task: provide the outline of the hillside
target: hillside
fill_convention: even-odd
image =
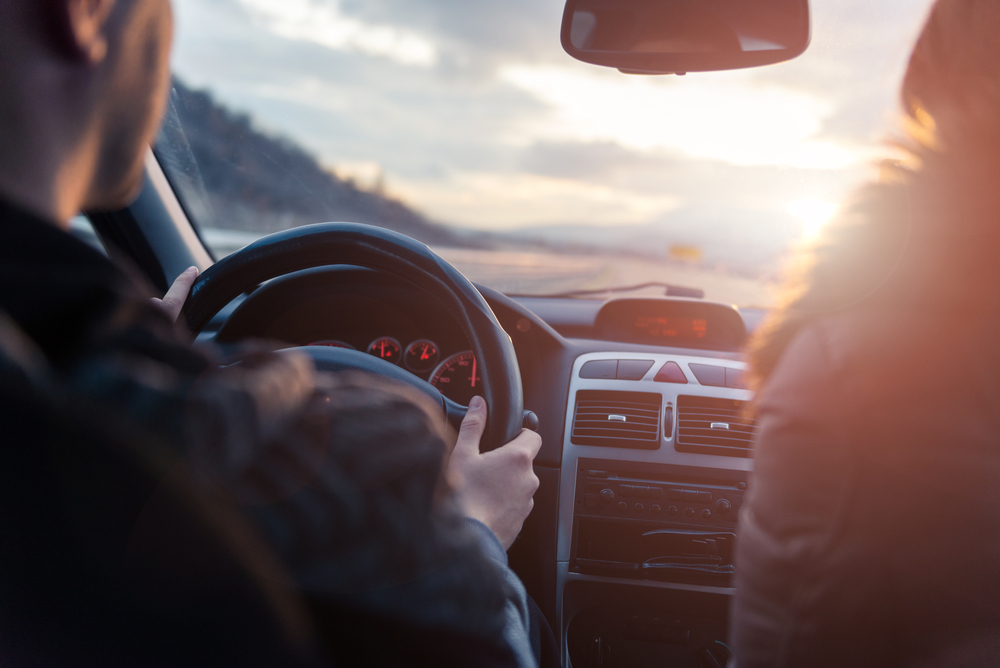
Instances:
[[[366,223],[397,231],[429,244],[452,246],[469,246],[469,240],[429,220],[400,201],[367,191],[323,168],[313,156],[290,140],[268,134],[255,127],[248,115],[235,112],[218,103],[209,92],[193,90],[175,78],[171,106],[156,151],[190,213],[205,227],[267,233],[305,224],[326,221],[344,221]]]

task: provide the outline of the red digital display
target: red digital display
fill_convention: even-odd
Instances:
[[[633,336],[643,338],[665,339],[681,341],[697,341],[704,340],[708,335],[708,319],[678,316],[658,316],[636,315],[633,324]]]

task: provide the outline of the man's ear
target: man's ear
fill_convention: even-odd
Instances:
[[[101,62],[107,56],[108,44],[106,32],[107,21],[116,0],[60,0],[59,4],[65,7],[65,18],[74,54],[93,64]]]

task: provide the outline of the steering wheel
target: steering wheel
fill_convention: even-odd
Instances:
[[[193,286],[182,313],[192,332],[200,332],[210,319],[235,298],[265,281],[290,273],[314,267],[332,265],[352,265],[385,272],[407,281],[440,301],[451,313],[469,340],[483,376],[483,396],[489,407],[489,415],[481,446],[482,451],[498,448],[520,434],[524,418],[522,387],[516,355],[511,340],[477,289],[458,271],[423,244],[398,233],[368,225],[349,223],[323,223],[290,229],[264,237],[216,263],[201,274]],[[373,373],[416,388],[438,403],[452,423],[460,422],[467,409],[442,396],[433,386],[390,363],[359,351],[317,346],[292,348],[310,354],[319,369],[331,371],[356,370]]]

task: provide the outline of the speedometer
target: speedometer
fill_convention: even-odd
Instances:
[[[473,396],[481,395],[482,379],[473,351],[464,351],[448,358],[436,367],[430,379],[430,383],[434,386],[446,397],[462,405],[467,406]]]

